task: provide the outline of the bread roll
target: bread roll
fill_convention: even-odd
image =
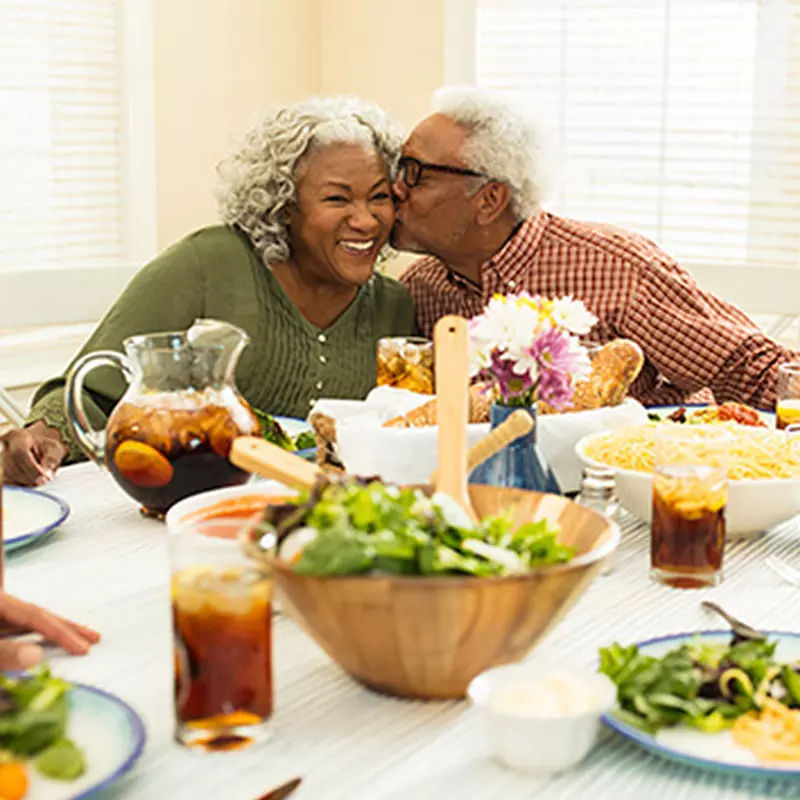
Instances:
[[[644,364],[644,355],[640,346],[631,340],[619,338],[611,341],[602,346],[594,356],[590,375],[584,380],[576,382],[572,401],[566,411],[581,411],[619,405],[625,398],[631,385],[640,372]],[[539,403],[538,410],[542,414],[558,413],[558,411],[543,403]]]
[[[395,417],[384,423],[383,427],[423,427],[437,424],[437,404],[435,398],[403,415]],[[473,424],[488,422],[491,403],[491,392],[485,384],[473,384],[469,389],[470,400],[469,407],[469,422]]]

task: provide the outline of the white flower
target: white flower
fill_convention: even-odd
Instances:
[[[567,330],[571,333],[582,335],[587,334],[597,321],[596,317],[588,311],[582,302],[567,296],[553,300],[551,313],[555,324]]]
[[[573,382],[577,379],[588,377],[591,372],[591,362],[587,353],[586,349],[576,336],[569,336],[569,352],[575,354],[574,366],[571,375]]]

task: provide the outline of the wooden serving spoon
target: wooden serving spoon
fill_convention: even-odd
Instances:
[[[297,489],[307,489],[312,488],[323,473],[318,466],[259,437],[244,436],[234,439],[229,456],[231,463],[244,470],[284,484]]]
[[[434,330],[435,369],[437,393],[438,445],[438,468],[435,492],[449,496],[476,524],[479,520],[472,507],[467,490],[467,433],[469,399],[468,394],[468,324],[466,319],[456,316],[447,316],[440,319]]]
[[[310,488],[322,472],[316,465],[258,437],[244,436],[235,438],[229,458],[233,464],[245,470],[299,489]],[[469,449],[467,456],[467,474],[493,456],[510,443],[531,431],[534,424],[531,415],[523,409],[516,411]],[[436,485],[438,470],[434,470],[429,479],[431,485]]]
[[[534,426],[533,418],[530,413],[523,409],[518,409],[469,449],[467,456],[467,475],[512,442],[531,431]],[[436,485],[438,470],[434,470],[429,479],[429,484]]]

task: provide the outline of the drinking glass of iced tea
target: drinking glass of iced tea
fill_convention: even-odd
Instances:
[[[425,394],[434,394],[434,367],[433,344],[430,340],[420,337],[395,337],[380,339],[377,347],[378,385],[385,385]]]
[[[711,425],[691,425],[666,423],[658,426],[655,436],[655,460],[651,544],[651,576],[657,581],[679,588],[695,588],[717,585],[722,579],[722,567],[725,538],[725,511],[727,500],[728,453],[730,436],[724,428]]]
[[[170,530],[171,593],[174,639],[174,689],[175,739],[184,745],[209,750],[240,749],[267,738],[273,709],[271,605],[273,585],[267,567],[245,556],[237,537],[243,526],[242,518],[217,518],[198,521]]]
[[[776,404],[776,428],[784,429],[793,424],[800,423],[800,362],[791,362],[780,365],[778,369]]]

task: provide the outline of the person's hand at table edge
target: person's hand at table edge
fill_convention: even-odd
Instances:
[[[47,426],[42,419],[25,428],[11,430],[2,437],[5,447],[4,460],[4,481],[9,484],[28,486],[39,486],[51,480],[68,453],[68,448],[62,439],[60,431],[56,428]]]
[[[45,640],[59,646],[72,655],[85,655],[91,647],[100,640],[100,634],[90,628],[58,616],[38,606],[26,602],[4,592],[0,592],[0,636],[18,635],[32,632],[40,634]],[[31,668],[40,662],[44,655],[43,649],[38,644],[0,639],[0,670],[15,670]]]

